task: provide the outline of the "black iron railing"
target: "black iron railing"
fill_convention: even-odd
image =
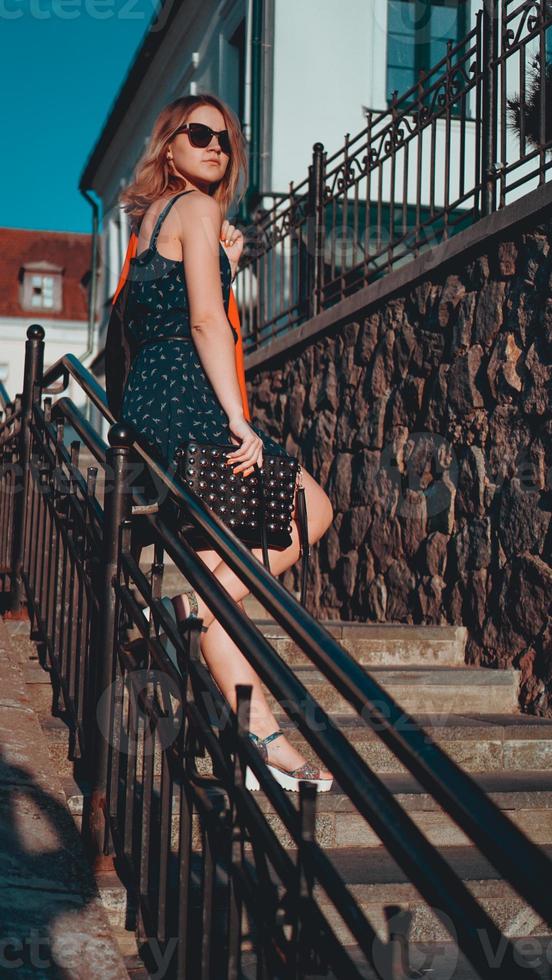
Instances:
[[[21,397],[17,396],[12,402],[4,386],[0,382],[0,420],[2,424],[2,431],[0,437],[0,483],[4,489],[0,501],[0,526],[4,532],[0,542],[0,593],[10,592],[12,587],[12,576],[14,564],[14,557],[12,552],[14,539],[13,524],[17,461],[19,456],[19,442],[21,407]]]
[[[331,971],[337,977],[362,977],[364,966],[337,938],[332,921],[342,921],[365,960],[383,980],[404,980],[404,965],[394,952],[407,941],[409,913],[393,918],[389,939],[380,937],[316,838],[316,799],[304,783],[297,808],[270,775],[247,736],[250,690],[238,689],[238,711],[231,711],[201,660],[198,627],[177,629],[160,602],[164,560],[167,554],[200,594],[354,804],[483,978],[496,977],[487,949],[501,949],[504,976],[536,979],[537,973],[525,962],[453,870],[321,708],[253,622],[249,620],[166,517],[165,500],[176,499],[229,566],[326,678],[549,926],[552,922],[552,902],[548,885],[551,863],[337,642],[332,638],[173,473],[148,457],[128,424],[112,424],[107,446],[69,399],[43,397],[48,390],[65,388],[70,377],[111,424],[104,392],[76,358],[66,354],[43,375],[43,330],[35,325],[28,330],[25,384],[16,454],[21,477],[22,523],[2,524],[0,532],[24,543],[14,554],[11,583],[14,612],[26,595],[34,636],[43,645],[43,660],[54,678],[57,704],[72,725],[72,749],[85,790],[84,836],[98,862],[114,863],[127,888],[146,956],[154,948],[164,956],[169,977],[239,978],[248,969],[257,976],[307,978]],[[245,767],[251,766],[294,847],[288,848],[243,782]],[[148,521],[154,537],[154,559],[148,576],[139,565],[131,536],[137,518]],[[158,503],[145,498],[130,471],[138,456],[163,492]],[[78,468],[79,444],[64,445],[66,422],[97,460],[84,479]],[[0,516],[10,487],[3,468],[0,477]],[[9,417],[0,424],[0,440],[13,445]],[[103,508],[94,489],[99,469],[105,477]],[[160,630],[173,642],[177,656],[171,657]],[[153,625],[144,614],[145,605],[153,611]],[[326,894],[331,914],[317,895]]]
[[[403,94],[394,93],[389,109],[366,111],[367,126],[329,157],[321,143],[315,143],[308,178],[298,185],[290,184],[289,194],[277,195],[273,206],[257,213],[255,223],[247,230],[245,255],[235,285],[243,321],[245,352],[252,352],[461,230],[546,181],[552,167],[552,68],[547,69],[547,52],[552,51],[552,6],[548,0],[484,0],[473,28],[458,44],[448,43],[446,56],[428,71],[421,73],[417,84]],[[538,96],[528,98],[531,77]],[[509,104],[519,96],[517,114]]]

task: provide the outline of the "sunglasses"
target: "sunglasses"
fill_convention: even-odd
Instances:
[[[197,123],[189,123],[182,126],[174,132],[174,137],[181,132],[187,132],[191,145],[197,148],[206,148],[211,142],[213,135],[218,138],[219,145],[222,152],[229,156],[231,152],[231,145],[228,130],[226,129],[217,132],[213,130],[205,124]]]

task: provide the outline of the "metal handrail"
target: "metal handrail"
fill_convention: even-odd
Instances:
[[[3,383],[0,381],[0,409],[2,412],[6,412],[7,408],[12,407],[13,403]]]
[[[136,445],[152,471],[179,502],[213,547],[268,611],[365,720],[369,721],[388,747],[450,814],[464,831],[485,851],[495,865],[506,877],[515,875],[517,888],[547,921],[552,925],[552,908],[543,870],[543,859],[552,874],[552,862],[502,812],[479,787],[427,734],[394,700],[264,567],[214,513],[210,512],[193,491],[149,456],[137,440]],[[248,649],[249,659],[266,684],[291,703],[306,699],[314,705],[307,691],[289,668],[283,663],[257,628],[230,600],[219,600],[212,573],[200,568],[190,546],[184,541],[171,541],[159,515],[149,517],[165,547],[220,618],[232,638]],[[347,742],[342,733],[334,729],[330,736],[310,729],[300,711],[294,717],[325,763],[342,768],[343,753],[355,762],[350,775],[344,770],[344,782],[359,811],[378,819],[371,794],[376,791],[393,798]],[[63,366],[86,381],[86,370],[76,359],[62,358]],[[420,836],[420,845],[425,852],[417,870],[422,870],[429,857]],[[396,852],[403,851],[402,860],[408,859],[399,835]],[[96,403],[102,410],[104,401],[101,388]],[[85,389],[94,390],[89,380]]]
[[[48,370],[44,372],[42,389],[48,391],[54,382],[61,378],[64,384],[58,389],[61,393],[68,385],[70,376],[74,378],[83,392],[92,403],[111,424],[117,421],[109,408],[105,391],[101,387],[96,379],[83,365],[74,354],[68,353],[59,358]]]
[[[552,871],[552,861],[521,833],[473,781],[446,755],[396,702],[282,586],[186,485],[148,453],[136,438],[134,445],[152,473],[182,507],[233,571],[399,759],[409,769],[524,898],[552,925],[552,909],[547,888],[542,883],[546,870]],[[460,947],[484,977],[492,976],[476,931],[483,927],[492,941],[504,941],[499,930],[449,865],[426,839],[387,788],[332,723],[251,620],[247,618],[185,540],[174,537],[160,514],[146,516],[162,549],[171,555],[273,693],[284,700],[286,710],[321,758],[335,774],[345,792],[419,890],[448,929],[452,920],[458,934]],[[76,358],[66,354],[42,378],[45,388],[60,378],[74,377],[105,418],[112,419],[102,388]],[[237,739],[236,748],[244,763],[251,766],[297,842],[297,824],[286,799],[257,758],[247,739]],[[68,419],[101,464],[108,464],[110,451],[68,397],[61,398],[53,410]],[[127,549],[121,551],[121,571],[136,582],[175,645],[182,650],[182,641]],[[140,630],[159,668],[167,667],[166,657],[149,634],[149,624],[128,598],[127,592],[114,578],[112,587]],[[519,968],[512,945],[506,940],[505,957],[511,976],[532,976],[527,967]],[[315,846],[305,854],[313,872],[323,859]],[[310,729],[309,718],[315,707],[325,726],[322,731]],[[190,660],[188,670],[200,682],[201,670]],[[40,406],[35,406],[33,426],[40,425]],[[58,448],[68,466],[72,461],[63,446]],[[350,925],[360,941],[362,936],[352,918]],[[132,495],[139,505],[145,501],[136,490]]]
[[[504,848],[504,859],[510,861],[512,844],[529,843],[530,847],[522,856],[532,886],[538,868],[542,869],[542,851],[530,842],[502,813],[470,777],[466,775],[424,731],[331,635],[265,568],[217,515],[210,510],[191,489],[149,455],[137,439],[135,445],[150,468],[192,519],[218,553],[268,611],[360,714],[366,719],[366,706],[377,705],[373,722],[401,762],[408,766],[426,755],[425,748],[429,747],[433,767],[440,765],[444,794],[440,802],[450,805],[456,796],[445,784],[462,776],[464,781],[457,800],[459,814],[465,811],[461,796],[468,793],[471,803],[487,804],[486,819],[490,822],[498,816],[515,835]],[[185,541],[171,539],[158,515],[148,517],[158,532],[166,550],[192,574],[194,551]],[[74,410],[64,412],[96,457],[104,464],[107,445],[100,437],[90,438],[91,427],[83,417],[78,423],[78,410],[68,398],[57,403],[59,409],[71,405]],[[255,631],[248,638],[252,647],[265,642],[264,656],[274,651],[249,619],[232,602],[230,608],[242,623],[238,629],[222,603],[217,610],[224,618],[223,625],[237,634],[233,638],[243,639],[242,627]],[[218,596],[207,584],[206,577],[216,581],[207,569],[204,577],[198,575],[197,584],[200,592],[207,592],[209,602],[218,605]],[[425,782],[429,778],[427,766],[422,766],[414,773],[430,791],[438,787]],[[79,361],[69,354],[66,360],[76,362],[74,376],[89,374]],[[495,840],[495,828],[489,828],[486,837],[490,846]],[[264,657],[258,657],[255,667],[264,670]],[[102,398],[95,403],[102,409],[105,398],[100,388]],[[290,677],[295,677],[286,665],[281,665]],[[93,390],[96,381],[89,375],[94,384],[82,388]],[[304,693],[303,686],[295,679]]]
[[[274,651],[267,639],[223,591],[209,570],[197,568],[192,549],[184,542],[173,545],[172,555],[183,572],[197,589],[270,690],[285,705],[285,709],[317,754],[336,775],[340,786],[448,929],[451,923],[464,941],[458,944],[483,976],[491,976],[479,943],[480,930],[484,929],[492,943],[500,941],[500,931],[463,883],[398,803],[383,782],[362,759],[290,669]],[[449,801],[454,800],[458,811],[459,798],[446,782],[464,774],[406,713],[402,712],[390,696],[360,668],[364,684],[373,696],[362,701],[362,706],[373,708],[375,691],[382,707],[381,719],[389,711],[394,717],[388,724],[392,732],[394,718],[400,719],[400,727],[412,725],[419,740],[417,751],[427,764],[432,749],[442,764],[440,773],[431,778],[418,766],[420,780],[505,876],[547,921],[552,921],[549,892],[545,882],[535,890],[536,878],[521,880],[520,865],[527,854],[533,875],[537,866],[543,876],[542,851],[529,841],[496,807],[469,777],[458,787],[461,792],[468,783],[474,806],[482,802],[480,821],[473,817],[470,828],[453,811]],[[245,763],[253,768],[272,804],[297,844],[297,829],[289,809],[282,810],[282,798],[286,808],[291,806],[278,786],[255,757],[255,751],[245,742],[239,747]],[[414,772],[412,747],[408,735],[404,741],[410,750],[399,755],[391,738],[386,743],[408,769]],[[178,644],[178,635],[161,607],[152,602],[162,626],[173,643]],[[324,638],[329,640],[328,648],[352,665],[354,661],[324,629]],[[489,837],[484,822],[488,818],[499,840],[492,856],[489,852]],[[362,947],[370,942],[354,919],[348,925]],[[282,606],[276,599],[271,610],[277,620],[287,599],[296,601],[283,589],[284,595]],[[508,946],[506,957],[512,972],[516,963],[516,953]],[[125,555],[124,566],[136,575],[136,564]],[[168,551],[169,542],[157,518],[156,526]],[[350,689],[345,685],[340,691],[353,703]],[[317,725],[314,730],[308,724],[316,711]],[[500,840],[506,830],[508,838],[503,849]],[[516,858],[508,854],[507,847],[515,847]],[[136,617],[134,621],[140,627],[147,625]],[[163,653],[155,663],[162,668]],[[429,752],[423,752],[425,740]],[[478,926],[470,924],[474,916]],[[355,708],[360,704],[357,693]]]
[[[543,854],[499,809],[480,788],[430,737],[358,663],[264,567],[214,513],[210,512],[191,489],[150,459],[151,468],[186,508],[187,512],[218,553],[274,618],[355,709],[377,732],[388,747],[447,810],[470,837],[486,850],[493,863],[507,876],[521,872],[517,885],[532,905],[538,891],[538,910],[552,925],[552,909],[549,890],[542,878]],[[231,600],[219,600],[213,574],[196,566],[193,549],[183,540],[171,541],[159,517],[151,517],[152,521],[166,549],[181,567],[238,645],[250,648],[249,658],[264,681],[291,704],[310,697],[301,683],[275,653],[265,637]],[[306,718],[298,711],[293,716],[329,768],[338,763],[338,752],[356,754],[341,732],[334,729],[330,736],[310,729]],[[352,798],[362,813],[365,807],[372,810],[370,793],[364,791],[362,780],[379,781],[357,755],[361,769],[345,779]],[[318,708],[319,715],[328,723],[328,717]],[[552,862],[545,858],[552,872]],[[479,810],[479,820],[473,815]]]

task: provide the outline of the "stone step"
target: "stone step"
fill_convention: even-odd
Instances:
[[[522,714],[472,714],[466,715],[445,713],[433,715],[415,715],[415,720],[452,759],[469,772],[543,770],[552,770],[552,721]],[[382,741],[377,732],[356,715],[332,714],[330,717],[333,725],[340,730],[375,772],[405,772],[404,767]],[[278,720],[290,740],[312,761],[318,761],[315,754],[295,725],[287,716],[279,715]]]
[[[533,772],[507,772],[473,773],[472,777],[500,809],[508,812],[509,819],[538,845],[552,844],[552,772]],[[435,801],[412,776],[393,773],[380,775],[381,780],[427,838],[437,847],[470,846],[470,840]],[[370,849],[379,848],[382,842],[335,781],[330,791],[317,796],[317,839],[324,847],[337,848],[357,847]],[[292,842],[265,794],[259,791],[254,796],[260,808],[267,816],[271,825],[278,828],[279,839],[290,847]],[[292,801],[297,805],[297,794],[289,794]]]
[[[378,624],[325,621],[321,625],[360,663],[367,666],[403,667],[464,666],[465,660],[466,627],[457,626],[417,626],[405,624]],[[304,666],[312,663],[274,620],[256,620],[256,625],[271,642],[277,651],[290,666]]]
[[[507,771],[552,771],[552,721],[529,716],[513,715],[453,715],[435,716],[417,715],[415,720],[453,760],[465,770],[472,773]],[[405,768],[381,740],[377,733],[355,715],[331,715],[332,722],[344,735],[374,772],[383,773],[406,773]],[[45,735],[50,755],[55,761],[60,775],[71,775],[72,763],[68,759],[69,731],[62,719],[40,717],[41,726]],[[290,740],[309,760],[319,763],[316,754],[303,736],[286,716],[279,716],[278,722]],[[156,758],[155,771],[161,771]]]
[[[472,773],[473,779],[489,796],[500,810],[507,811],[510,820],[535,843],[541,845],[552,845],[552,773],[538,771],[510,773]],[[469,846],[471,841],[433,798],[411,775],[393,774],[380,774],[380,779],[432,844],[438,847]],[[382,842],[335,781],[330,791],[318,795],[316,810],[317,841],[325,847],[338,848],[356,847],[370,849],[379,848]],[[292,846],[292,841],[269,800],[260,790],[255,795],[255,800],[271,825],[278,830],[278,837],[285,846]],[[83,803],[82,792],[75,782],[67,776],[63,782],[69,809],[76,823],[80,825]],[[289,798],[294,805],[298,805],[298,794],[290,793]],[[199,825],[194,838],[199,842]]]
[[[454,942],[439,941],[410,943],[404,977],[425,977],[437,980],[479,980],[479,976],[458,949]],[[527,938],[512,939],[512,943],[516,950],[516,962],[520,963],[528,959],[532,969],[541,980],[550,980],[550,963],[552,959],[552,937],[544,935]],[[363,980],[381,980],[381,976],[390,976],[389,968],[383,965],[383,972],[378,972],[366,962],[366,956],[357,945],[347,945],[347,951],[356,968]],[[256,980],[257,959],[254,953],[244,953],[241,958],[242,980]],[[312,974],[312,980],[318,980],[318,976],[327,980],[342,980],[343,973],[339,977],[331,968],[325,974]],[[504,971],[501,967],[503,960],[499,949],[496,954],[497,970],[497,977],[505,976]]]
[[[416,976],[415,969],[438,980],[476,980],[477,975],[458,951],[442,924],[396,864],[382,848],[366,851],[355,847],[342,850],[327,852],[381,938],[387,938],[387,927],[384,910],[388,905],[399,905],[413,914],[409,952],[410,976]],[[531,936],[531,949],[519,942],[520,960],[530,952],[532,965],[538,970],[543,967],[542,977],[550,980],[545,968],[552,950],[552,938],[536,913],[499,878],[489,864],[478,856],[473,848],[448,847],[442,853],[463,877],[469,889],[506,935],[514,940]],[[342,944],[348,947],[365,980],[379,980],[378,976],[366,963],[364,955],[355,945],[351,934],[320,888],[315,888],[315,894]],[[107,905],[116,935],[122,934],[122,949],[130,940],[123,927],[125,910],[124,893],[116,881],[103,887],[100,881],[101,900]],[[254,976],[255,955],[248,952],[246,915],[244,917],[243,979]],[[142,977],[138,959],[128,955],[129,975]],[[194,904],[199,898],[194,887],[192,900]],[[322,975],[330,980],[335,976],[331,971]]]
[[[365,821],[361,820],[337,788],[329,793],[320,795],[317,802],[317,838],[382,938],[386,935],[384,907],[393,904],[409,909],[413,916],[411,935],[414,942],[442,944],[447,935],[441,924],[406,876],[378,842]],[[436,845],[501,929],[509,936],[546,936],[547,949],[552,949],[552,942],[542,921],[471,845],[462,842],[458,831],[414,780],[392,774],[382,777],[418,825]],[[552,808],[552,774],[542,773],[491,774],[478,775],[477,780],[499,806],[534,839],[539,840],[545,835],[549,843]],[[123,929],[125,924],[126,898],[120,882],[115,878],[97,882],[113,928]],[[347,945],[353,942],[353,938],[320,889],[317,895],[340,941]],[[291,848],[291,843],[263,794],[258,792],[256,799],[284,845]],[[78,826],[83,801],[77,788],[64,785],[69,807]],[[199,847],[199,828],[194,825],[193,846]],[[542,851],[552,857],[552,847],[548,842]],[[290,799],[297,803],[297,797],[290,793]],[[548,827],[545,834],[538,829],[543,826]],[[457,974],[467,979],[471,973]]]
[[[352,847],[348,848],[327,849],[327,853],[381,938],[386,938],[384,906],[396,904],[411,911],[413,918],[410,936],[413,942],[436,942],[450,938],[440,921],[396,863],[383,848],[368,849]],[[503,881],[492,865],[481,856],[474,847],[453,846],[440,849],[441,854],[453,868],[482,906],[508,937],[547,936],[551,933],[541,919],[513,889]],[[355,943],[353,937],[320,888],[316,885],[315,892],[341,942],[347,945]],[[552,856],[552,848],[544,848],[548,856]]]
[[[409,962],[413,970],[429,971],[438,980],[476,980],[476,974],[458,952],[441,923],[398,866],[382,847],[370,849],[352,847],[341,849],[327,847],[326,851],[381,938],[387,938],[387,928],[384,910],[387,905],[398,905],[409,910],[413,916]],[[532,936],[532,962],[538,971],[540,956],[544,968],[552,949],[552,937],[536,913],[499,877],[490,864],[479,856],[473,847],[452,846],[442,849],[443,855],[461,876],[472,893],[509,938]],[[116,935],[122,934],[121,947],[125,946],[126,893],[117,879],[107,875],[106,881],[98,880],[100,892]],[[363,978],[376,980],[377,976],[365,963],[364,955],[355,946],[351,934],[320,888],[315,888],[315,893],[339,940],[351,950],[353,959],[361,968]],[[248,953],[245,941],[243,978],[254,977],[255,956]],[[140,977],[139,961],[129,955],[130,974],[134,975],[132,964]],[[520,958],[528,953],[520,943]],[[331,980],[334,973],[323,974]],[[126,943],[131,940],[126,932]],[[543,971],[543,978],[550,975]]]
[[[413,917],[410,935],[412,941],[410,963],[413,968],[433,969],[436,980],[452,977],[463,980],[471,980],[475,975],[465,962],[457,973],[455,948],[441,922],[396,863],[382,847],[334,847],[327,845],[324,849],[382,940],[388,935],[384,908],[392,904],[410,911]],[[452,845],[440,848],[441,853],[456,871],[485,910],[509,938],[530,936],[543,944],[540,948],[544,965],[546,955],[552,951],[552,937],[541,919],[513,889],[503,881],[493,867],[471,846]],[[112,928],[124,933],[126,910],[126,894],[120,882],[114,879],[98,882],[102,901],[107,910]],[[354,939],[320,887],[315,886],[315,894],[340,943],[354,948]],[[375,975],[366,967],[363,976],[370,978]],[[552,858],[552,847],[542,849]],[[532,944],[531,951],[535,957],[539,954]],[[358,962],[362,964],[363,956],[358,952]]]
[[[370,676],[384,688],[407,713],[444,713],[463,714],[470,712],[510,713],[516,711],[518,700],[519,672],[514,670],[494,670],[476,667],[434,667],[428,668],[377,667],[369,669]],[[324,710],[331,713],[354,714],[354,710],[340,693],[335,690],[321,672],[309,667],[295,667],[296,675]],[[267,692],[267,696],[274,711],[281,710],[277,700]]]
[[[362,664],[374,666],[462,666],[465,662],[465,647],[467,632],[465,627],[448,625],[432,626],[391,623],[384,624],[325,620],[320,620],[321,625],[353,656]],[[245,611],[263,633],[270,638],[279,653],[291,666],[307,665],[311,662],[288,637],[282,627],[269,617],[260,602],[249,594],[244,600]],[[180,593],[186,581],[174,566],[166,565],[163,581],[163,593],[171,596]],[[147,571],[147,564],[142,562],[143,569]]]
[[[382,624],[328,620],[320,620],[321,624],[362,664],[377,666],[383,665],[392,666],[462,666],[465,662],[465,647],[467,632],[465,627],[448,625],[432,626],[391,623]],[[306,657],[288,637],[282,627],[271,618],[258,600],[249,594],[244,600],[245,611],[261,631],[273,641],[277,650],[291,666],[309,664]],[[172,596],[179,594],[186,585],[186,580],[178,570],[167,561],[163,577],[162,593]],[[141,566],[146,573],[149,569],[144,550]]]

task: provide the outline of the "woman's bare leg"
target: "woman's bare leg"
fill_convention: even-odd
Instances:
[[[198,596],[199,615],[209,629],[202,635],[201,649],[212,676],[232,708],[236,710],[236,699],[235,688],[237,684],[247,684],[252,686],[251,707],[251,730],[263,738],[278,728],[278,723],[265,697],[259,677],[249,662],[210,611],[203,600]],[[333,515],[331,504],[325,493],[308,473],[303,470],[308,519],[309,543],[313,544],[320,539],[330,525]],[[285,550],[269,550],[271,571],[277,576],[292,566],[298,559],[300,551],[298,530],[295,520],[292,525],[292,544]],[[270,760],[285,769],[292,770],[298,768],[305,760],[286,738],[281,737],[269,746]],[[218,563],[212,570],[219,581],[234,599],[239,603],[250,591],[228,566],[217,555]],[[185,594],[174,602],[178,618],[184,618],[189,612],[188,601]],[[331,778],[331,773],[321,772],[322,778]],[[261,559],[261,551],[254,549],[254,554]]]
[[[333,518],[332,505],[324,491],[306,471],[302,470],[307,506],[309,543],[314,544],[321,538],[330,525]],[[249,589],[214,551],[200,553],[203,561],[213,570],[216,577],[237,602],[249,594]],[[296,563],[300,555],[299,535],[296,521],[292,520],[292,543],[288,548],[279,550],[269,549],[270,568],[275,576],[281,574]],[[198,595],[198,614],[207,628],[214,620],[214,615],[202,598]],[[178,618],[183,618],[190,613],[186,593],[182,595],[174,598]],[[253,554],[262,561],[262,553],[260,549],[252,549]]]

